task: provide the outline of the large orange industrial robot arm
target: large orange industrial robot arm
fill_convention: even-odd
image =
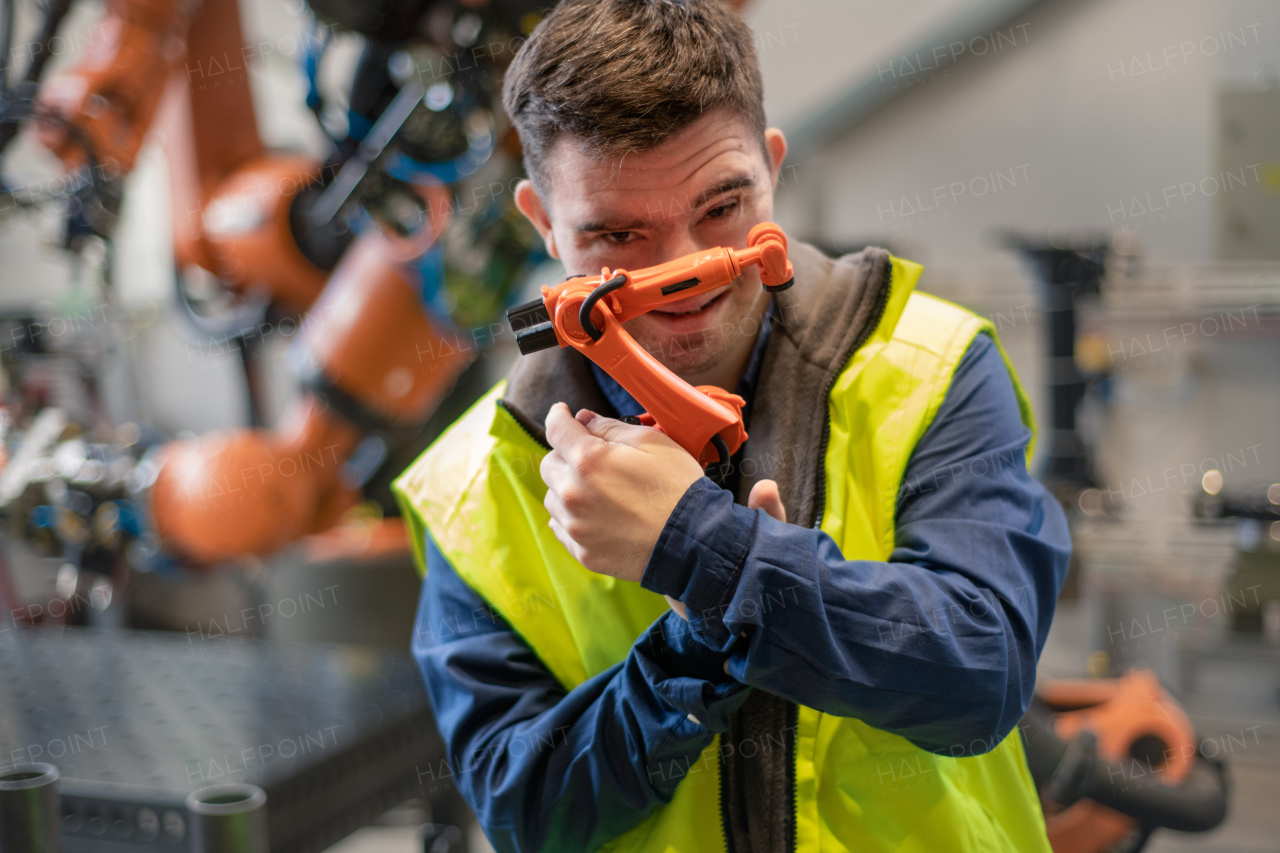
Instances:
[[[251,89],[243,69],[247,54],[237,0],[110,0],[89,49],[73,66],[45,82],[34,97],[36,137],[61,158],[68,171],[85,167],[87,154],[106,177],[119,181],[130,171],[151,128],[158,129],[170,171],[175,266],[206,268],[228,289],[263,294],[289,311],[309,310],[323,291],[328,301],[305,325],[306,391],[276,428],[226,431],[168,445],[149,501],[152,523],[170,553],[204,565],[247,554],[267,554],[306,533],[327,527],[358,499],[357,490],[344,480],[343,467],[367,432],[400,429],[426,420],[467,364],[463,359],[439,359],[426,366],[420,353],[438,351],[445,329],[424,311],[409,277],[408,264],[442,233],[452,204],[443,186],[419,187],[430,220],[416,241],[393,238],[374,226],[347,245],[342,217],[322,226],[312,223],[300,202],[304,193],[319,195],[321,164],[308,156],[269,151],[259,136]]]
[[[637,271],[603,269],[599,276],[576,275],[555,286],[543,286],[541,298],[509,310],[508,318],[524,354],[556,346],[573,346],[617,380],[647,411],[640,421],[662,430],[703,465],[725,464],[747,438],[741,411],[744,401],[739,396],[713,386],[691,386],[654,358],[622,327],[624,322],[669,303],[708,292],[733,282],[747,266],[758,265],[765,291],[784,290],[793,283],[794,271],[788,259],[786,236],[776,224],[765,222],[750,230],[747,249],[712,248]]]
[[[33,125],[37,138],[72,170],[90,166],[99,182],[119,182],[131,171],[143,143],[154,126],[160,129],[169,166],[175,259],[178,267],[198,266],[210,271],[232,290],[259,289],[290,310],[305,311],[323,289],[327,271],[310,256],[314,247],[300,244],[291,212],[299,196],[320,178],[322,165],[309,156],[268,151],[259,136],[251,90],[243,70],[247,57],[237,1],[230,0],[110,0],[83,56],[71,67],[41,84],[35,101]],[[100,217],[91,224],[106,237],[114,218]]]
[[[49,80],[41,89],[40,102],[79,128],[91,145],[101,167],[122,175],[130,171],[165,91],[164,83],[187,56],[187,31],[200,4],[178,0],[108,0],[104,16],[89,39],[86,52],[74,68]],[[85,152],[70,135],[66,124],[50,122],[38,125],[40,140],[69,165],[82,165]]]

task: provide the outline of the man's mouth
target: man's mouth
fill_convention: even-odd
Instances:
[[[670,316],[686,316],[699,314],[720,301],[727,292],[727,287],[708,293],[671,303],[659,308],[653,309],[653,313],[658,313]]]

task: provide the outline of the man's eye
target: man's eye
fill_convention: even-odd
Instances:
[[[634,232],[626,231],[621,231],[617,232],[609,232],[603,235],[605,240],[615,245],[621,245],[630,242],[634,236]]]
[[[737,206],[737,202],[732,202],[718,206],[708,211],[705,218],[710,219],[715,219],[722,218],[732,212]]]

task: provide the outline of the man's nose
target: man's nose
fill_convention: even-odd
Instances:
[[[708,247],[702,245],[688,229],[675,229],[669,233],[668,239],[664,241],[663,248],[664,261],[673,260],[700,251]]]

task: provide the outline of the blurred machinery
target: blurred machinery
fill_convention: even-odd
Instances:
[[[1183,709],[1150,669],[1132,668],[1115,678],[1041,681],[1030,710],[1020,725],[1031,771],[1041,795],[1049,837],[1055,853],[1136,853],[1161,828],[1185,832],[1204,832],[1218,827],[1226,818],[1230,796],[1225,761],[1202,753],[1201,742]],[[1045,378],[1049,406],[1044,457],[1039,476],[1066,509],[1075,529],[1082,517],[1117,519],[1124,513],[1123,491],[1103,488],[1093,449],[1083,427],[1088,401],[1108,403],[1111,377],[1107,345],[1096,335],[1081,335],[1079,313],[1094,308],[1109,264],[1128,264],[1126,247],[1107,235],[1086,235],[1068,240],[1038,239],[1006,234],[1003,241],[1020,255],[1038,288],[1043,315]],[[1244,500],[1205,497],[1197,502],[1196,515],[1204,517],[1236,515],[1247,506],[1252,513],[1269,512],[1265,495],[1252,494]],[[1248,555],[1241,555],[1240,570],[1226,582],[1233,590],[1254,566]],[[1079,583],[1079,556],[1075,552],[1065,597],[1074,595]],[[1090,659],[1090,668],[1101,676],[1112,663],[1109,653]],[[1233,615],[1235,631],[1256,617],[1243,609]]]
[[[0,506],[6,507],[5,535],[13,540],[27,539],[40,555],[58,560],[55,598],[34,602],[20,599],[7,566],[0,566],[0,602],[9,618],[19,624],[99,624],[115,598],[126,593],[130,576],[129,559],[142,557],[136,547],[144,534],[144,521],[134,496],[144,484],[138,479],[147,469],[126,445],[89,442],[59,408],[45,408],[32,420],[19,451],[0,472]]]
[[[405,661],[368,660],[369,650],[331,648],[294,661],[276,647],[216,642],[203,625],[252,634],[206,613],[199,629],[173,641],[71,632],[61,642],[26,627],[138,625],[138,609],[125,606],[141,570],[198,588],[197,571],[232,562],[248,566],[305,536],[304,559],[326,568],[365,566],[359,581],[342,576],[343,617],[370,623],[352,639],[402,647],[408,638],[415,581],[399,519],[381,519],[377,490],[426,438],[422,429],[473,361],[483,337],[542,253],[536,231],[512,208],[509,189],[519,174],[519,146],[499,107],[500,72],[537,19],[533,2],[317,2],[303,58],[309,105],[331,143],[324,159],[268,150],[259,136],[250,86],[217,85],[229,57],[248,58],[237,0],[108,0],[97,37],[72,68],[46,79],[45,70],[72,0],[55,0],[36,9],[38,23],[20,76],[0,75],[0,159],[23,128],[58,158],[69,194],[35,192],[0,178],[1,220],[60,206],[61,242],[82,272],[73,298],[99,312],[65,334],[47,334],[51,318],[23,310],[0,317],[0,516],[6,541],[0,551],[0,662],[19,694],[0,733],[7,750],[43,741],[53,712],[64,729],[102,712],[111,750],[60,761],[63,849],[187,849],[199,810],[185,799],[196,783],[182,761],[328,731],[336,741],[307,760],[263,760],[256,782],[268,794],[271,850],[318,850],[420,789],[413,771],[439,749],[419,683]],[[250,426],[177,441],[146,424],[113,424],[105,411],[101,365],[121,336],[110,258],[125,181],[152,129],[161,130],[172,197],[175,295],[181,312],[200,334],[230,343],[242,358]],[[275,429],[266,428],[260,360],[264,331],[284,323],[301,328],[291,354],[304,393]],[[318,82],[320,68],[339,31],[359,33],[365,44],[342,112],[331,108]],[[426,794],[436,809],[425,841],[442,850],[466,849],[454,826],[466,825],[466,806],[446,789]],[[197,687],[206,694],[178,717],[154,718],[157,699],[130,706],[154,675],[164,706]],[[17,0],[0,2],[0,70],[13,67]],[[13,563],[31,555],[57,567],[52,590],[31,589]],[[291,592],[259,581],[256,595],[288,602]],[[69,671],[106,650],[89,673]],[[387,594],[409,607],[387,607]],[[376,581],[383,597],[364,594]]]
[[[1031,709],[1020,725],[1032,775],[1041,793],[1049,837],[1055,853],[1137,853],[1157,829],[1169,828],[1185,832],[1203,832],[1217,827],[1226,818],[1228,789],[1224,764],[1204,756],[1191,723],[1149,670],[1133,669],[1117,679],[1061,680],[1040,687]]]
[[[1223,581],[1223,593],[1231,602],[1230,616],[1232,630],[1241,634],[1263,634],[1273,642],[1280,642],[1280,483],[1225,487],[1221,472],[1211,472],[1217,476],[1207,476],[1194,505],[1195,517],[1206,523],[1221,519],[1235,522],[1237,529],[1235,558],[1232,571]]]
[[[1127,266],[1134,260],[1127,240],[1093,235],[1065,241],[1039,240],[1007,234],[1004,242],[1024,259],[1040,289],[1044,313],[1046,371],[1050,405],[1047,454],[1040,475],[1070,513],[1116,519],[1125,512],[1125,490],[1102,487],[1090,442],[1081,426],[1087,399],[1108,403],[1110,396],[1112,346],[1103,332],[1080,333],[1079,313],[1094,309],[1108,265]],[[1237,533],[1233,571],[1222,580],[1223,601],[1227,601],[1231,633],[1238,635],[1265,634],[1270,640],[1280,640],[1280,519],[1280,483],[1224,483],[1222,471],[1212,469],[1201,472],[1200,488],[1185,509],[1202,524],[1234,523]]]
[[[1076,356],[1078,301],[1097,294],[1105,269],[1105,260],[1111,245],[1110,239],[1083,240],[1079,245],[1063,245],[1048,241],[1009,235],[1005,240],[1026,262],[1039,286],[1044,315],[1049,403],[1046,461],[1039,476],[1068,509],[1074,505],[1082,491],[1098,487],[1092,454],[1078,426],[1078,409],[1090,384],[1102,376],[1085,374]]]
[[[69,572],[92,571],[114,585],[118,597],[130,560],[176,560],[193,568],[272,552],[306,534],[330,528],[360,501],[365,488],[398,462],[473,359],[448,345],[498,317],[541,250],[537,234],[514,209],[505,190],[519,173],[519,146],[498,105],[500,71],[537,18],[532,2],[318,2],[303,64],[310,106],[332,144],[327,160],[267,150],[259,136],[250,86],[218,85],[215,63],[247,55],[235,0],[110,0],[97,38],[73,68],[44,80],[45,65],[71,1],[46,4],[20,80],[0,79],[0,155],[23,126],[60,159],[71,187],[62,216],[62,247],[83,256],[105,253],[102,301],[110,310],[109,254],[124,182],[152,126],[162,129],[172,196],[176,294],[187,319],[202,333],[234,342],[243,359],[251,427],[171,443],[147,428],[129,425],[119,437],[95,400],[94,342],[81,354],[53,351],[35,334],[43,318],[10,317],[15,347],[6,349],[3,430],[17,454],[4,469],[3,508],[11,534],[33,540],[45,555],[60,552]],[[264,428],[257,354],[264,330],[284,320],[301,325],[292,355],[305,393],[276,429]],[[366,43],[348,95],[345,122],[335,120],[318,85],[319,67],[338,29],[362,34]],[[44,404],[33,363],[74,359],[70,382],[82,381],[91,404],[39,418]],[[52,201],[0,186],[12,210],[40,209]],[[15,0],[3,7],[3,67],[10,68]]]
[[[62,632],[16,631],[0,643],[0,678],[9,690],[0,708],[0,783],[26,766],[56,765],[58,800],[53,816],[60,846],[7,848],[0,829],[0,851],[18,853],[151,853],[316,853],[410,797],[426,798],[434,823],[453,826],[466,814],[465,806],[439,769],[444,757],[421,680],[407,655],[361,647],[195,639],[172,633],[73,629]],[[210,844],[219,828],[209,804],[236,805],[235,791],[266,798],[266,809],[255,809],[253,830],[265,836],[270,846]],[[6,798],[0,787],[0,822]]]

